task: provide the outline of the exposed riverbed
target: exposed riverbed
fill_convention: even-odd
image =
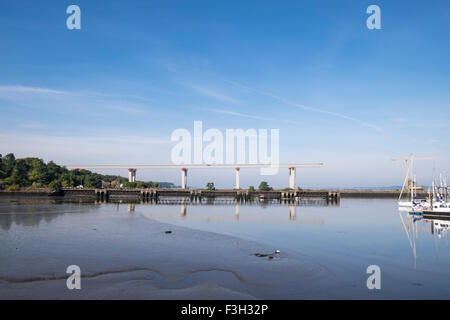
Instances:
[[[110,203],[102,204],[69,202],[41,197],[1,196],[0,204],[0,299],[40,299],[44,298],[85,299],[282,299],[329,298],[450,298],[450,251],[446,232],[431,229],[431,222],[422,220],[414,222],[407,214],[398,212],[395,199],[342,199],[340,206],[238,205],[167,205]],[[82,290],[68,290],[66,286],[66,268],[70,265],[79,265],[82,275]],[[368,290],[366,284],[368,265],[380,265],[382,290]]]

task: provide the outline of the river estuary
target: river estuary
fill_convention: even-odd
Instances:
[[[447,231],[448,221],[411,216],[406,212],[399,212],[395,199],[342,199],[338,205],[328,205],[321,201],[301,203],[297,206],[286,204],[236,204],[219,202],[190,205],[179,204],[103,203],[71,201],[46,197],[29,197],[0,195],[0,299],[270,299],[409,299],[450,299],[450,251]],[[71,265],[78,265],[81,271],[81,290],[69,290],[66,285],[66,268]],[[366,269],[372,265],[380,266],[381,289],[368,290]]]

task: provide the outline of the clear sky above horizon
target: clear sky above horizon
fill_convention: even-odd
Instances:
[[[205,129],[216,128],[224,132],[228,128],[278,128],[280,132],[280,162],[325,162],[325,168],[297,170],[297,185],[311,187],[389,186],[403,184],[403,165],[390,159],[410,155],[435,157],[434,161],[415,162],[418,182],[429,186],[433,172],[450,171],[450,152],[448,136],[450,132],[450,1],[90,1],[0,1],[0,154],[14,152],[18,157],[35,156],[63,164],[153,164],[170,163],[171,132],[179,127],[193,131],[193,121],[201,120]],[[202,186],[213,180],[220,187],[231,187],[234,182],[234,173],[224,170],[213,174],[209,171],[189,174],[189,185]],[[241,186],[257,185],[262,179],[277,187],[288,185],[287,169],[272,177],[260,177],[254,169],[241,174]],[[179,182],[180,173],[170,171],[138,172],[138,179]],[[366,27],[367,7],[376,3],[381,9],[381,30],[370,30]],[[68,30],[66,8],[74,3],[81,8],[81,30]],[[116,171],[125,177],[126,172]]]

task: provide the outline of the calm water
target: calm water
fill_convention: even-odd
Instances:
[[[322,266],[336,280],[331,283],[311,284],[315,291],[311,297],[338,298],[450,298],[450,250],[446,226],[447,222],[410,216],[407,212],[399,212],[394,199],[342,199],[339,206],[327,206],[321,203],[297,206],[283,205],[164,205],[113,203],[98,204],[51,202],[46,198],[14,198],[0,197],[0,296],[5,297],[11,292],[13,297],[35,298],[32,293],[24,294],[37,285],[32,279],[57,274],[68,264],[81,264],[91,272],[101,273],[105,270],[133,268],[154,264],[175,275],[171,285],[155,276],[155,287],[182,289],[208,281],[237,292],[259,298],[296,298],[309,297],[296,291],[295,282],[279,290],[255,289],[249,284],[236,283],[225,275],[210,273],[206,276],[176,277],[187,270],[199,270],[214,263],[226,265],[228,269],[250,274],[257,262],[240,257],[228,249],[227,239],[237,239],[249,242],[248,248],[256,250],[280,249],[282,259],[254,269],[262,279],[267,271],[281,269],[276,274],[282,280],[289,277],[280,266],[295,266],[294,261],[306,261]],[[381,290],[368,290],[366,286],[366,267],[377,264],[381,269]],[[180,235],[177,242],[165,243],[169,236],[162,231],[171,229]],[[19,286],[20,281],[29,283],[25,289]],[[188,253],[189,248],[203,254]],[[242,251],[246,245],[240,244],[238,248]],[[216,235],[227,236],[221,241]],[[144,257],[151,249],[151,256]],[[215,265],[214,270],[222,270]]]

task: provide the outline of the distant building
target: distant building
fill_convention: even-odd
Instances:
[[[120,180],[121,179],[117,178],[118,179],[111,182],[111,187],[115,188],[119,188],[121,185]]]

